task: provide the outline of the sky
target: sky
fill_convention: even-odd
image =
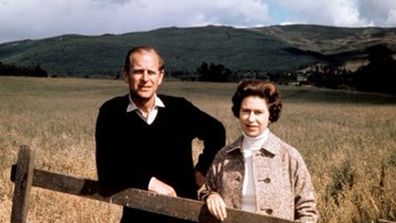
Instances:
[[[396,0],[0,0],[0,43],[29,39],[39,39],[57,36],[65,34],[100,35],[108,33],[115,34],[146,31],[167,27],[192,27],[210,25],[224,25],[238,28],[251,27],[260,27],[274,25],[301,24],[312,24],[345,27],[366,27],[370,26],[383,27],[396,27]]]

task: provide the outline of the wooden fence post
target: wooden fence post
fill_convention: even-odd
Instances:
[[[26,221],[29,205],[29,200],[30,190],[32,185],[34,164],[34,153],[30,150],[28,146],[22,145],[19,152],[18,157],[17,164],[13,170],[13,173],[11,177],[15,177],[15,182],[14,189],[12,210],[11,217],[11,223],[25,223]]]
[[[149,191],[134,188],[130,188],[120,191],[110,191],[104,188],[95,180],[80,178],[42,170],[34,169],[34,153],[30,150],[28,146],[21,146],[18,156],[17,164],[12,166],[11,177],[11,181],[15,182],[11,219],[11,223],[25,223],[27,218],[29,203],[29,196],[31,187],[36,187],[92,199],[124,206],[136,209],[196,222],[218,222],[208,211],[204,202],[200,201],[177,197],[171,197],[154,193]],[[238,223],[242,222],[257,223],[291,223],[292,221],[269,216],[266,216],[234,209],[227,208],[228,219],[224,222],[231,223]]]

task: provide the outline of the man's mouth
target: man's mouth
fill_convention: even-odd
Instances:
[[[150,89],[152,87],[150,86],[139,86],[139,89],[146,90],[146,89]]]

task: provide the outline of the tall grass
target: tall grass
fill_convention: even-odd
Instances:
[[[322,222],[375,222],[379,219],[396,220],[396,150],[396,98],[386,95],[280,86],[284,107],[279,121],[270,126],[273,132],[298,149],[303,155],[312,176],[317,195]],[[11,212],[13,185],[10,181],[10,167],[16,160],[18,149],[21,144],[26,144],[36,151],[36,168],[89,178],[96,179],[94,129],[98,108],[107,99],[127,92],[127,85],[123,81],[83,79],[47,79],[0,77],[0,181],[0,222],[9,222]],[[121,213],[121,207],[101,202],[93,201],[37,188],[33,188],[28,218],[29,222],[117,222]],[[232,115],[230,110],[231,104],[230,100],[236,84],[232,83],[224,84],[207,83],[173,82],[167,81],[161,88],[162,93],[186,97],[192,101],[199,107],[222,121],[226,127],[228,142],[235,140],[240,134],[238,123]],[[194,141],[195,157],[199,152],[200,141]]]

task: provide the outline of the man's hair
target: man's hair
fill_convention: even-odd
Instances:
[[[249,96],[257,96],[264,99],[268,105],[268,109],[270,114],[269,119],[270,122],[276,122],[279,118],[282,106],[279,93],[278,93],[274,83],[268,81],[260,80],[244,80],[239,83],[237,89],[232,98],[232,104],[233,102],[232,109],[233,115],[239,119],[239,115],[241,106],[243,99]]]
[[[129,73],[130,69],[130,65],[131,65],[133,61],[130,60],[133,60],[129,57],[134,53],[139,52],[154,52],[157,56],[159,60],[159,66],[160,64],[159,71],[164,70],[164,65],[165,65],[164,61],[158,51],[154,48],[150,46],[138,46],[129,50],[127,54],[126,55],[124,65],[124,72]]]

